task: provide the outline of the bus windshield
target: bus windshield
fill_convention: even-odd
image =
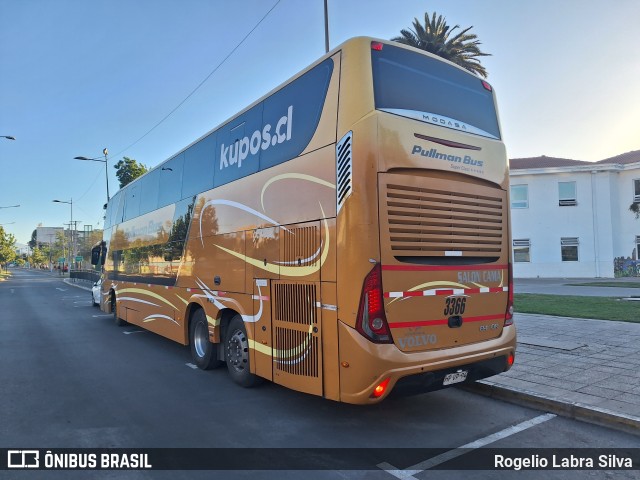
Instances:
[[[372,49],[372,62],[375,103],[376,109],[430,123],[495,139],[500,139],[500,134],[492,89],[479,78],[439,60],[401,48],[385,44],[381,50]]]

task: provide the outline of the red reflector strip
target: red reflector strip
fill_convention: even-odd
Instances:
[[[482,288],[462,289],[433,289],[421,291],[395,292],[385,292],[385,298],[403,298],[408,297],[431,296],[440,296],[461,295],[487,293],[495,293],[506,292],[510,289],[507,287],[480,287]]]
[[[492,265],[494,266],[479,265],[444,266],[410,265],[382,265],[382,270],[391,271],[454,271],[498,270],[504,270],[508,269],[508,264],[502,265]]]
[[[405,328],[423,326],[444,325],[448,324],[448,319],[440,319],[438,320],[431,320],[408,322],[403,322],[389,323],[389,328]],[[504,320],[504,314],[501,315],[492,315],[473,317],[463,317],[463,324],[467,322],[477,322],[493,320]]]

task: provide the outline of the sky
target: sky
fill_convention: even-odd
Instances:
[[[0,224],[21,243],[28,242],[36,226],[61,226],[70,221],[70,205],[51,201],[73,202],[73,217],[81,230],[86,225],[102,229],[102,206],[106,198],[104,163],[73,160],[77,156],[102,158],[102,148],[109,148],[109,187],[111,196],[119,189],[113,165],[125,155],[153,168],[301,70],[324,54],[324,0],[0,0],[0,135],[14,135],[15,141],[0,138],[0,207],[20,204],[19,208],[0,208]],[[450,25],[470,26],[482,43],[481,49],[492,56],[481,59],[497,95],[504,142],[510,159],[543,155],[593,161],[640,149],[640,3],[636,0],[538,0],[531,2],[504,0],[328,0],[330,49],[359,34],[390,40],[427,11],[442,14]]]

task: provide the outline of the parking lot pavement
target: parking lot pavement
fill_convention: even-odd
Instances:
[[[638,434],[640,430],[640,325],[635,323],[548,316],[544,315],[516,313],[515,318],[518,334],[518,345],[515,365],[507,372],[473,384],[468,389],[488,396],[515,403],[534,407],[568,417],[616,428]],[[91,290],[91,282],[65,278],[66,283],[87,290]],[[620,289],[608,287],[611,292]],[[630,289],[639,294],[640,289]],[[576,287],[586,289],[594,287]]]

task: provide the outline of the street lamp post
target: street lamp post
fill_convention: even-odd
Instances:
[[[328,9],[327,0],[324,0],[324,17],[325,39],[325,52],[326,54],[329,50],[329,35],[328,14]]]
[[[71,259],[75,254],[74,255],[73,232],[72,228],[73,226],[73,202],[71,198],[70,201],[52,200],[52,202],[57,203],[62,203],[69,204],[71,208],[71,216],[69,230],[70,228],[70,237],[69,258],[70,256],[69,262],[69,266],[71,263]]]
[[[105,164],[105,176],[106,180],[107,198],[107,203],[110,198],[109,192],[108,175],[108,170],[107,166],[108,162],[108,149],[104,147],[103,152],[104,159],[98,158],[100,157],[92,158],[82,156],[78,156],[74,157],[74,159],[86,161],[94,161],[101,162]]]

